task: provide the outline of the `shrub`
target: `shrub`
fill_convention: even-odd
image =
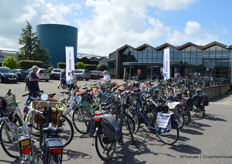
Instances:
[[[85,68],[89,70],[97,70],[97,65],[91,64],[85,64]]]
[[[64,69],[62,68],[66,68],[66,63],[62,62],[58,62],[57,64],[57,68]]]
[[[76,65],[77,69],[85,69],[85,64],[82,62],[77,62]]]
[[[15,58],[11,56],[9,56],[3,61],[2,66],[5,67],[9,67],[11,69],[15,69],[19,66],[18,65]]]
[[[19,66],[19,68],[24,69],[28,69],[32,67],[34,65],[35,65],[42,68],[44,67],[44,62],[40,61],[30,60],[22,60],[18,62]]]
[[[51,66],[49,67],[48,68],[48,72],[51,73],[51,72],[54,68],[55,67]]]
[[[97,67],[97,69],[103,71],[108,69],[108,67],[104,64],[98,64]]]

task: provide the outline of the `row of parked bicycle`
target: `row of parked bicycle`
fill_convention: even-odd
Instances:
[[[1,124],[0,129],[0,139],[3,150],[11,157],[16,158],[20,158],[21,163],[36,163],[41,159],[45,164],[52,163],[62,163],[63,148],[72,142],[74,132],[74,128],[81,134],[88,135],[95,138],[94,143],[98,156],[105,161],[112,159],[115,152],[117,143],[123,146],[125,134],[130,137],[134,145],[138,147],[134,135],[142,130],[146,128],[148,132],[146,138],[152,133],[156,135],[160,141],[166,144],[173,144],[178,141],[179,135],[179,129],[190,123],[192,115],[203,118],[205,115],[205,108],[208,104],[208,94],[203,94],[201,89],[195,89],[193,94],[188,83],[184,80],[159,82],[157,81],[148,81],[141,83],[134,83],[127,81],[123,85],[109,84],[99,85],[98,83],[82,87],[82,91],[76,90],[60,92],[67,98],[57,99],[54,98],[55,94],[45,94],[42,92],[38,93],[38,98],[31,98],[30,111],[24,116],[22,116],[16,102],[14,94],[10,91],[0,99]]]

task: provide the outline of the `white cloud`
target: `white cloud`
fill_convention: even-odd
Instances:
[[[200,24],[195,21],[190,21],[186,23],[186,27],[182,31],[178,31],[169,27],[157,18],[147,15],[151,11],[155,13],[159,10],[176,10],[185,9],[198,0],[135,0],[109,0],[83,0],[79,1],[53,0],[0,0],[0,30],[1,34],[0,41],[0,47],[15,49],[18,48],[17,42],[21,32],[21,28],[25,27],[25,21],[30,21],[35,32],[36,25],[43,23],[49,23],[66,24],[78,27],[78,52],[87,53],[93,53],[99,55],[106,55],[118,48],[126,44],[136,47],[142,44],[147,43],[155,46],[167,41],[173,44],[182,44],[186,42],[203,43],[218,39],[216,35],[212,35],[204,31]]]
[[[186,23],[186,27],[185,27],[183,32],[180,32],[176,30],[171,33],[167,40],[167,42],[168,42],[174,45],[180,45],[190,41],[196,44],[202,45],[207,44],[213,41],[218,41],[219,37],[216,35],[207,33],[207,32],[202,29],[200,24],[198,22],[194,21],[189,21]]]
[[[157,7],[163,10],[176,10],[185,9],[187,8],[192,4],[197,1],[199,0],[152,0],[147,2],[149,3],[149,4]]]
[[[68,14],[72,13],[73,9],[74,11],[81,9],[81,5],[78,3],[72,3],[68,4],[60,3],[60,1],[57,1],[58,4],[54,4],[49,2],[56,2],[54,0],[50,0],[48,3],[48,0],[0,0],[0,31],[1,35],[0,42],[0,48],[6,48],[18,50],[19,46],[17,43],[21,33],[21,29],[25,27],[27,20],[32,25],[34,32],[36,25],[43,23],[71,24],[66,18]],[[62,1],[65,2],[67,1]]]

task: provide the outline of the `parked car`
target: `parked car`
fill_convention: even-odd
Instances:
[[[74,74],[77,76],[77,79],[81,80],[85,79],[87,82],[90,78],[90,71],[87,69],[76,69]]]
[[[45,80],[47,83],[50,79],[50,77],[48,72],[47,69],[43,68],[39,68],[36,74],[38,76],[40,80]]]
[[[59,80],[60,78],[60,76],[62,69],[55,68],[51,71],[50,75],[50,79],[52,79]]]
[[[92,70],[91,72],[90,70],[91,79],[98,79],[103,78],[103,72],[98,70]]]
[[[18,81],[25,81],[26,76],[29,74],[29,71],[24,69],[12,69],[13,72],[18,75]]]
[[[18,76],[15,74],[13,72],[10,68],[6,67],[0,67],[0,83],[5,82],[12,82],[17,83]]]

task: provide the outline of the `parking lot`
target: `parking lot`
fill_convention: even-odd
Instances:
[[[200,119],[194,118],[192,123],[181,130],[179,140],[174,146],[165,145],[158,141],[157,137],[154,135],[150,135],[145,141],[144,139],[147,133],[145,129],[137,134],[135,136],[139,150],[134,146],[127,136],[125,136],[125,142],[123,146],[118,146],[117,151],[112,160],[108,162],[104,162],[100,160],[93,145],[93,139],[86,135],[84,137],[75,131],[73,141],[65,149],[63,160],[63,164],[75,164],[79,163],[88,164],[114,163],[131,164],[137,163],[140,164],[151,164],[158,163],[162,164],[177,163],[189,164],[196,163],[196,164],[203,163],[217,164],[219,163],[228,164],[232,163],[232,146],[231,142],[232,134],[230,130],[232,127],[232,96],[228,95],[220,99],[216,99],[210,102],[210,105],[206,109],[206,119]],[[25,83],[10,84],[2,83],[0,85],[0,95],[3,96],[10,88],[16,95],[16,99],[24,102],[19,105],[22,110],[26,97],[20,96],[26,93],[25,90]],[[62,90],[57,88],[58,82],[57,80],[50,80],[49,82],[41,81],[39,84],[41,89],[46,93],[56,93],[57,98],[61,97],[60,93]],[[0,162],[5,164],[16,163],[15,159],[13,159],[7,156],[0,146]],[[78,81],[78,85],[82,86],[86,84],[94,83],[93,80],[88,81]],[[124,82],[121,80],[111,80],[120,83]]]

